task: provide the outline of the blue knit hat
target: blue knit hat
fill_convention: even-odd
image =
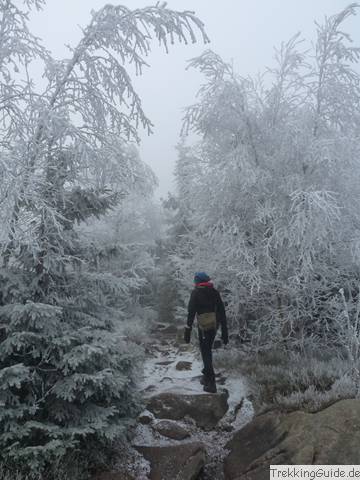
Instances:
[[[210,281],[211,279],[207,273],[203,272],[196,272],[194,276],[194,283],[202,283]]]

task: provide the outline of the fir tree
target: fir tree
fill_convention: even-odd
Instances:
[[[138,177],[145,187],[148,173],[136,156],[124,157],[124,141],[138,138],[137,128],[140,124],[151,132],[151,123],[142,110],[141,100],[134,89],[125,65],[131,61],[141,74],[153,34],[167,50],[168,42],[195,40],[196,28],[207,41],[201,22],[190,12],[173,12],[164,5],[135,10],[108,5],[95,13],[78,46],[71,50],[71,59],[55,62],[39,48],[45,64],[46,89],[42,94],[36,93],[34,83],[29,81],[26,90],[14,105],[26,120],[26,128],[7,122],[7,142],[0,151],[6,167],[4,178],[6,193],[3,207],[4,229],[2,243],[0,329],[0,459],[11,476],[15,472],[49,477],[76,452],[87,468],[99,462],[99,456],[108,453],[111,442],[123,436],[139,408],[136,378],[140,353],[136,346],[118,335],[116,325],[123,307],[110,300],[123,294],[123,284],[115,276],[100,272],[94,261],[100,252],[90,256],[79,240],[75,225],[91,218],[102,216],[130,191],[133,178]],[[127,160],[117,163],[116,175],[122,179],[122,187],[113,192],[99,178],[94,183],[95,167],[104,165],[107,158]],[[22,21],[16,24],[27,42],[39,42],[27,34],[27,12],[16,9]],[[20,47],[20,52],[12,50],[13,59],[20,55],[22,68],[28,72],[28,50]],[[1,3],[2,17],[8,16],[13,4],[9,1]],[[18,176],[11,171],[11,162],[18,166]],[[42,3],[28,1],[27,5]]]

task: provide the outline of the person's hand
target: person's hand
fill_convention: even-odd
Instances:
[[[191,327],[186,326],[184,329],[184,342],[188,344],[190,343],[191,335]]]
[[[226,333],[227,334],[222,334],[222,341],[224,345],[227,345],[229,341],[228,334]]]

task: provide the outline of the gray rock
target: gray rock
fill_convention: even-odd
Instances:
[[[190,433],[184,427],[180,425],[176,422],[171,420],[160,420],[154,424],[153,428],[157,431],[162,435],[168,438],[175,440],[183,440],[186,438],[190,437]]]
[[[172,446],[139,446],[135,448],[150,462],[151,467],[150,480],[196,480],[205,464],[206,451],[204,445],[200,443],[189,443]]]
[[[324,464],[360,464],[360,400],[352,399],[340,401],[317,413],[307,413],[298,411],[287,414],[277,414],[272,412],[259,416],[234,435],[233,439],[225,446],[230,452],[224,463],[225,480],[269,480],[269,464],[288,464],[292,465],[301,464],[313,465]]]
[[[147,411],[145,411],[141,413],[138,418],[138,422],[144,425],[148,425],[151,424],[154,419],[154,417],[152,413]]]
[[[176,366],[176,370],[182,371],[187,370],[191,370],[192,366],[192,362],[188,361],[179,361]]]
[[[153,396],[148,400],[147,405],[148,410],[152,412],[157,418],[162,419],[181,420],[186,416],[192,418],[200,428],[211,429],[215,427],[219,421],[224,416],[228,409],[228,392],[224,391],[216,394],[185,394],[171,393],[161,393]]]

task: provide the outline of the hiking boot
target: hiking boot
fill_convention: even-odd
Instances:
[[[208,393],[217,393],[217,389],[216,384],[215,382],[211,382],[205,385],[204,384],[203,390]]]
[[[207,376],[203,375],[200,378],[200,384],[204,386],[208,385],[209,381],[206,377]]]

